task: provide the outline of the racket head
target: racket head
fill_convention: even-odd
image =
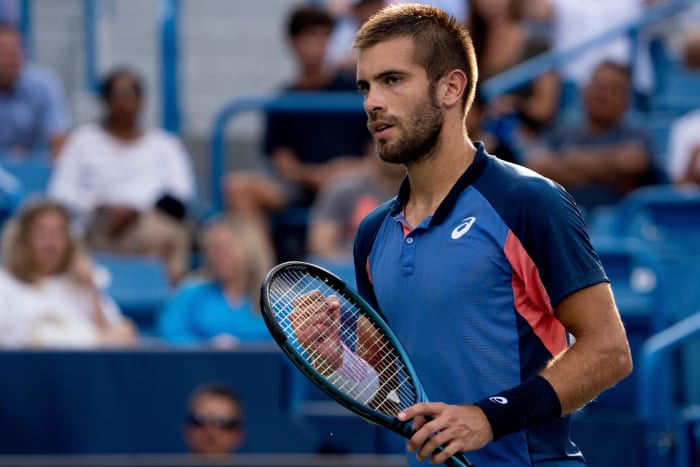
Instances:
[[[342,280],[324,268],[301,261],[290,261],[277,266],[268,273],[261,286],[261,313],[271,334],[282,349],[297,367],[315,384],[337,402],[369,421],[387,428],[405,437],[410,437],[412,430],[409,424],[399,421],[396,417],[400,411],[416,403],[426,400],[424,392],[409,358],[396,337],[380,315],[370,305]],[[340,317],[339,336],[346,349],[366,362],[371,361],[379,376],[380,388],[369,400],[363,388],[358,390],[351,384],[340,384],[330,375],[315,363],[319,357],[299,342],[290,318],[295,308],[295,301],[318,289],[325,298],[336,297],[340,303]],[[376,342],[381,346],[378,350],[372,347]]]

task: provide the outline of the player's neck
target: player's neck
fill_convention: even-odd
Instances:
[[[410,184],[410,196],[404,212],[406,219],[412,226],[416,226],[428,216],[433,214],[459,178],[466,170],[473,161],[476,149],[468,138],[462,136],[458,138],[442,138],[440,145],[435,154],[425,160],[415,164],[411,164],[408,168],[408,173]]]

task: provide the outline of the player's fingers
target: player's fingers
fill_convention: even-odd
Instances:
[[[425,416],[434,418],[443,411],[446,404],[440,403],[423,402],[414,405],[404,410],[397,416],[400,421],[407,421],[413,419],[417,416]]]
[[[430,457],[435,449],[444,441],[441,440],[448,440],[452,437],[444,435],[443,430],[447,430],[449,427],[445,422],[440,419],[436,419],[426,423],[414,434],[409,443],[413,448],[418,450],[417,456],[420,460],[424,460]],[[443,434],[440,438],[436,439],[437,434]]]
[[[422,446],[417,456],[421,460],[430,459],[431,463],[438,464],[442,464],[450,457],[461,450],[461,445],[454,430],[448,428],[437,433]]]
[[[427,422],[426,418],[422,416],[418,416],[413,419],[413,423],[412,428],[413,426],[414,431],[416,431],[420,430],[423,425]]]

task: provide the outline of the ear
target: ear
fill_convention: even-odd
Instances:
[[[466,91],[467,81],[467,77],[463,71],[456,69],[451,71],[440,79],[440,83],[439,85],[441,94],[440,96],[443,104],[447,107],[461,106],[463,96]]]

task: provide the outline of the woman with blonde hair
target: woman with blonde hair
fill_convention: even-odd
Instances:
[[[207,225],[203,230],[200,241],[204,255],[203,279],[187,280],[169,301],[162,311],[159,323],[159,336],[167,342],[179,344],[210,344],[227,347],[239,344],[267,342],[271,339],[258,308],[258,297],[260,284],[272,264],[272,255],[266,242],[252,224],[240,218],[230,216],[218,218]]]
[[[136,336],[136,330],[132,323],[122,316],[116,304],[108,297],[101,293],[94,281],[92,263],[71,234],[69,212],[60,204],[46,200],[37,200],[25,206],[18,215],[6,224],[3,234],[3,268],[0,272],[0,345],[6,347],[38,346],[45,347],[120,345],[134,343]]]

